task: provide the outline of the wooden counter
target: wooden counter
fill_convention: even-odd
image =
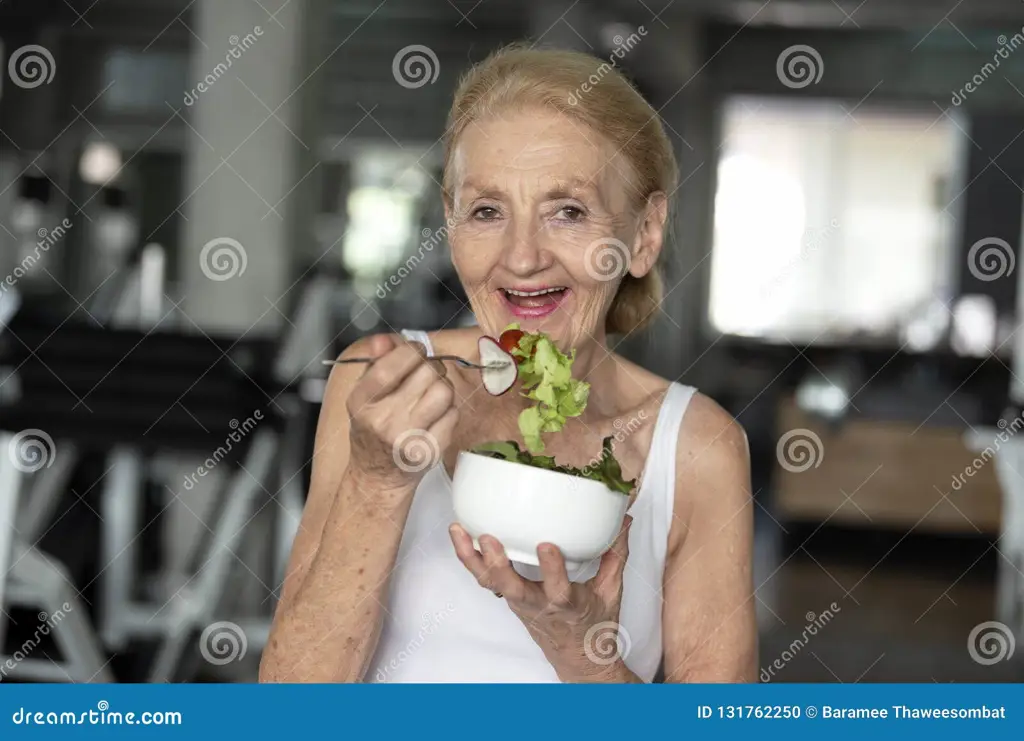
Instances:
[[[775,474],[776,507],[779,520],[821,522],[844,525],[912,529],[919,532],[931,532],[999,535],[1002,500],[994,459],[966,448],[963,429],[855,419],[834,427],[801,411],[790,397],[781,403],[777,441],[793,430],[806,430],[819,438],[820,445],[807,433],[793,433],[788,439],[789,455],[777,448],[779,460]],[[801,452],[812,457],[801,457],[797,441],[811,441]],[[990,450],[995,451],[999,442],[994,437]]]

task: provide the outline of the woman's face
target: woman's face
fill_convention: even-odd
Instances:
[[[626,269],[638,276],[646,272],[654,260],[641,247],[642,259],[637,261],[642,219],[630,209],[631,178],[628,163],[599,134],[557,113],[534,109],[519,113],[470,124],[459,139],[449,173],[453,203],[448,205],[453,262],[482,330],[494,336],[513,321],[528,331],[544,330],[561,347],[574,347],[592,338],[603,342],[605,317]]]

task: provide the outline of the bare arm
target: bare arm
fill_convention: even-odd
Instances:
[[[376,648],[387,587],[418,478],[394,469],[391,447],[384,427],[400,431],[420,426],[436,435],[443,444],[454,425],[455,413],[442,378],[413,351],[394,351],[374,364],[372,371],[359,366],[336,366],[329,380],[317,429],[310,489],[267,647],[260,666],[260,681],[360,682]],[[381,356],[394,341],[371,338],[349,347],[342,356]],[[361,428],[353,435],[353,420],[372,420],[380,439]],[[352,438],[361,442],[359,451],[352,451]]]
[[[755,682],[757,677],[757,639],[752,571],[753,504],[750,488],[749,455],[745,432],[728,414],[705,396],[694,397],[681,429],[677,470],[676,510],[669,541],[664,586],[665,681],[670,683],[691,682]]]

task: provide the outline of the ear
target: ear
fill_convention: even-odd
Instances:
[[[647,274],[656,263],[663,246],[668,214],[668,198],[664,192],[658,191],[649,196],[640,217],[637,234],[634,240],[633,253],[630,263],[629,274],[636,278],[640,278]]]

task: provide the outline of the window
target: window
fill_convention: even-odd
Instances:
[[[901,340],[917,317],[935,318],[935,301],[947,303],[952,296],[952,239],[956,204],[955,179],[960,134],[954,121],[937,110],[911,110],[849,105],[832,101],[799,101],[742,97],[725,104],[715,207],[709,320],[722,333],[797,343],[850,341],[857,338]]]

